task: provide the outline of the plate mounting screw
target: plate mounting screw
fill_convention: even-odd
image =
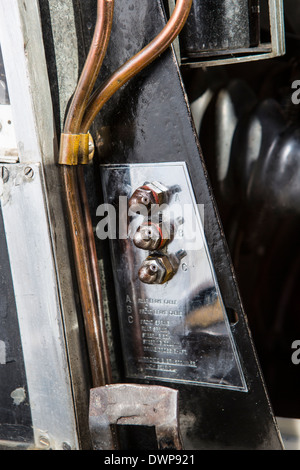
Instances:
[[[29,179],[32,179],[34,175],[34,172],[32,168],[28,166],[29,167],[25,167],[24,172],[25,176]]]

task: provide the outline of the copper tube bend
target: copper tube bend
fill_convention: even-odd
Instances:
[[[182,29],[189,15],[193,0],[177,0],[175,8],[169,20],[166,25],[153,41],[152,41],[143,49],[129,60],[122,66],[100,87],[94,92],[89,101],[83,120],[81,128],[81,132],[87,132],[95,118],[103,106],[114,94],[119,89],[127,82],[152,62],[168,48],[178,35]]]
[[[64,127],[64,133],[70,133],[75,134],[79,133],[81,123],[85,110],[87,102],[92,92],[105,56],[111,33],[114,5],[114,0],[98,0],[97,7],[97,17],[95,29],[90,49],[83,69],[74,95],[67,115]]]

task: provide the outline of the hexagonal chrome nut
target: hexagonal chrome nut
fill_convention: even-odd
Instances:
[[[179,251],[178,253],[169,255],[160,253],[153,255],[148,256],[142,265],[139,271],[139,278],[143,283],[150,284],[163,284],[167,282],[172,279],[177,272],[180,264],[180,260],[187,254],[183,251]]]

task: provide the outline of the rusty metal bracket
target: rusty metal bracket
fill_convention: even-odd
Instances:
[[[94,450],[115,450],[114,437],[111,430],[112,425],[133,425],[154,426],[155,428],[158,446],[159,449],[167,449],[182,450],[182,446],[179,429],[178,416],[178,391],[167,387],[157,386],[130,384],[115,384],[91,389],[90,396],[89,424]]]
[[[62,133],[61,136],[59,162],[60,165],[69,165],[71,166],[81,164],[88,164],[93,156],[93,141],[91,136],[89,133],[83,134],[70,134]]]

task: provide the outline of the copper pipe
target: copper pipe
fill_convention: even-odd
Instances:
[[[89,255],[87,245],[87,240],[83,214],[81,209],[80,196],[78,192],[77,171],[77,167],[66,166],[62,166],[62,172],[68,216],[73,247],[77,279],[82,308],[88,348],[93,384],[95,387],[105,385],[105,379],[106,375],[103,354],[103,349],[102,340],[100,332],[101,330],[94,290],[93,280],[91,271]]]
[[[111,377],[110,365],[107,361],[108,352],[105,333],[103,329],[103,314],[99,302],[99,294],[94,279],[94,261],[91,262],[89,247],[90,234],[85,227],[86,219],[89,218],[88,205],[81,206],[77,171],[77,167],[62,165],[62,176],[74,256],[76,273],[82,308],[93,384],[93,388],[107,384]],[[93,88],[107,49],[112,25],[114,0],[98,0],[97,13],[97,20],[91,48],[69,110],[64,128],[64,133],[79,133],[80,125],[87,101]]]
[[[95,29],[90,49],[83,69],[74,95],[68,112],[64,127],[64,133],[70,133],[75,134],[79,133],[80,126],[85,110],[87,102],[92,92],[105,56],[111,32],[114,4],[114,0],[98,0],[97,7],[97,17]]]
[[[92,123],[103,106],[122,86],[143,69],[151,63],[168,48],[181,31],[188,17],[192,4],[193,0],[177,0],[174,11],[166,25],[156,38],[143,49],[129,60],[122,66],[100,87],[94,92],[89,101],[87,107],[82,123],[81,130],[82,134],[88,132]]]
[[[99,313],[99,321],[100,333],[102,340],[102,351],[105,368],[105,384],[112,384],[112,377],[110,360],[107,339],[105,321],[103,310],[103,304],[101,282],[98,264],[98,260],[93,229],[85,183],[84,176],[84,169],[82,165],[79,165],[77,169],[78,185],[82,203],[87,239],[87,244],[91,265],[91,269],[97,305]]]

